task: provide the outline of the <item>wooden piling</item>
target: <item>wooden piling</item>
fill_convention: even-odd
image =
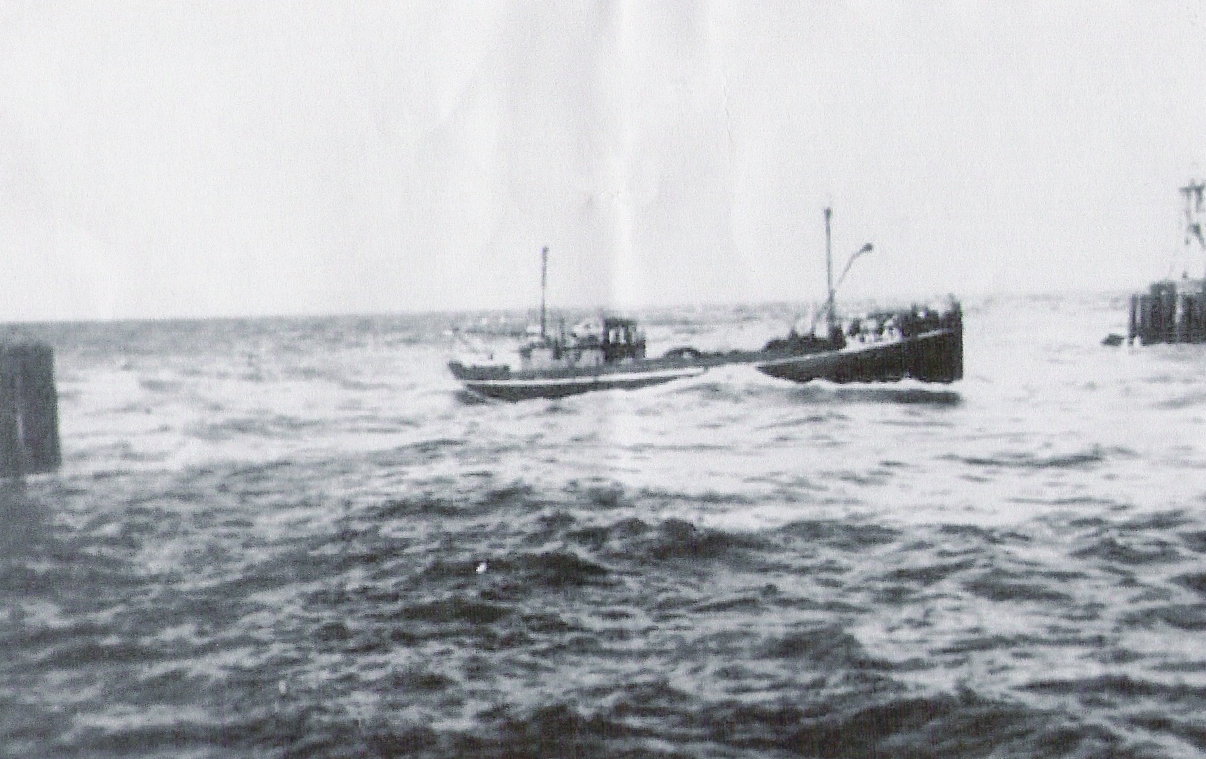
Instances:
[[[1138,334],[1138,318],[1139,296],[1133,293],[1130,298],[1130,302],[1127,340],[1128,344],[1133,343]]]
[[[1131,295],[1128,337],[1131,341],[1138,339],[1141,344],[1166,343],[1206,343],[1206,288],[1200,280],[1185,280],[1181,282],[1165,281],[1152,284],[1148,293]]]
[[[0,476],[9,477],[52,471],[62,465],[58,422],[57,391],[55,386],[53,349],[47,344],[34,342],[0,343]]]

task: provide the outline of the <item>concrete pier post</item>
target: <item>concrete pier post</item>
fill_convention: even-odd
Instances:
[[[55,383],[53,351],[49,345],[33,342],[0,343],[0,476],[9,477],[52,471],[61,465],[57,394]]]

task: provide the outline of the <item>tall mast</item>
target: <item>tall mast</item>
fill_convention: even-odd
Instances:
[[[1206,193],[1206,182],[1196,182],[1192,180],[1184,187],[1180,188],[1180,192],[1185,196],[1186,203],[1185,210],[1185,245],[1188,250],[1192,242],[1195,238],[1202,248],[1206,250],[1206,239],[1201,219],[1204,209],[1204,193]]]
[[[546,336],[546,309],[545,304],[547,263],[548,246],[542,247],[541,262],[541,302],[540,325],[540,333],[543,340]]]
[[[827,206],[824,210],[826,245],[827,285],[827,303],[826,308],[829,321],[832,322],[833,318],[835,293],[834,293],[832,273],[831,238],[831,221],[832,209]]]

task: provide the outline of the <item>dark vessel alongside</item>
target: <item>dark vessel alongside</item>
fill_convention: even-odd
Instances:
[[[887,382],[911,379],[924,382],[949,383],[961,379],[963,374],[962,319],[960,304],[952,302],[942,310],[924,308],[876,313],[855,321],[850,330],[851,339],[839,348],[788,351],[789,355],[779,358],[767,358],[756,363],[756,369],[767,375],[796,382],[806,382],[819,379],[837,383],[862,382]],[[858,326],[865,321],[888,325],[884,331]]]
[[[849,257],[836,283],[833,279],[831,243],[831,208],[825,208],[827,298],[823,313],[828,337],[789,335],[786,340],[769,342],[763,353],[777,349],[786,350],[789,355],[781,357],[768,356],[756,362],[756,368],[767,375],[800,383],[819,379],[837,383],[860,382],[892,382],[909,378],[924,382],[949,383],[961,379],[963,374],[962,323],[961,305],[951,296],[941,308],[920,307],[876,312],[848,320],[844,327],[838,319],[835,302],[836,293],[857,258],[873,250],[869,242]]]

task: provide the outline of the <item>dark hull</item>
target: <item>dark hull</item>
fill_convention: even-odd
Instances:
[[[895,341],[879,343],[836,351],[830,351],[780,358],[756,364],[756,368],[767,375],[796,382],[807,382],[820,379],[838,383],[861,382],[890,382],[910,378],[925,382],[950,383],[960,379],[963,373],[962,330],[956,327],[935,330]]]

